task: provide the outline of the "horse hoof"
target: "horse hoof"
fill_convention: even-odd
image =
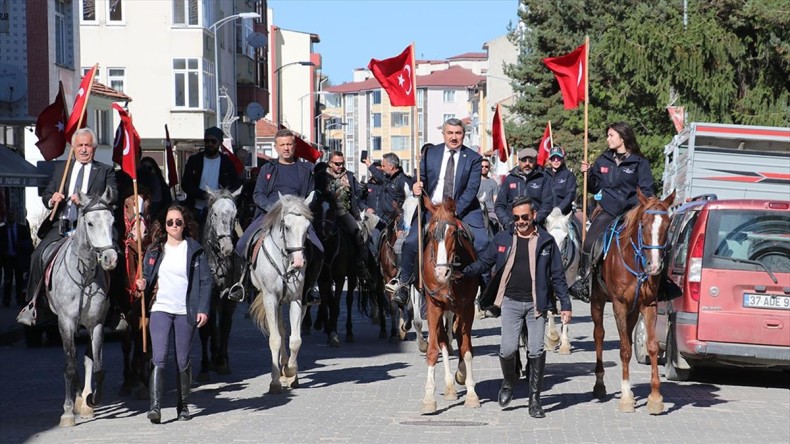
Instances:
[[[623,413],[633,413],[635,410],[635,403],[634,399],[621,399],[619,402],[618,406],[618,410]]]
[[[197,383],[198,382],[203,383],[209,382],[209,380],[210,380],[208,371],[202,371],[200,372],[199,372],[196,378]]]
[[[478,396],[467,396],[465,400],[464,404],[466,407],[475,408],[480,408],[481,404],[480,400]]]
[[[76,414],[80,413],[83,408],[84,404],[84,401],[81,395],[76,395],[72,411],[75,415]]]
[[[570,355],[571,353],[571,349],[570,345],[566,345],[568,346],[561,346],[559,349],[559,354],[564,355]]]
[[[347,334],[345,338],[345,341],[348,343],[353,343],[354,341],[354,335],[352,334]]]
[[[651,415],[658,415],[664,412],[664,407],[663,398],[661,397],[657,400],[648,399],[647,405],[648,413]]]
[[[604,384],[600,384],[596,383],[594,387],[593,392],[593,396],[600,399],[605,397],[606,395],[606,388]]]
[[[72,427],[76,425],[76,423],[75,419],[73,415],[65,414],[64,415],[60,417],[59,427]]]
[[[271,383],[269,389],[269,394],[281,394],[283,389],[282,385],[280,384]]]
[[[458,398],[457,390],[453,389],[451,390],[447,390],[444,395],[444,400],[449,401],[456,401]]]
[[[406,333],[407,332],[412,329],[412,322],[411,320],[404,322],[403,329]]]
[[[422,404],[421,413],[424,414],[430,414],[435,413],[437,409],[437,405],[436,401],[423,401]]]
[[[82,407],[80,410],[80,417],[83,419],[93,419],[95,415],[94,414],[94,409],[90,407],[85,404],[84,403]]]
[[[226,362],[225,364],[217,365],[215,369],[216,373],[220,375],[227,375],[231,374],[231,370],[228,364]]]
[[[338,335],[336,333],[332,333],[330,336],[329,341],[329,345],[332,347],[340,347],[340,343]]]
[[[458,371],[456,371],[455,374],[455,382],[460,385],[465,385],[465,376],[462,372]]]
[[[294,375],[293,379],[289,385],[290,390],[291,389],[295,389],[299,387],[299,380],[297,375]]]
[[[89,393],[86,398],[85,402],[88,407],[92,408],[96,407],[99,403],[99,401],[94,395],[94,393]]]
[[[428,345],[426,340],[419,338],[418,339],[418,348],[421,353],[426,353]]]

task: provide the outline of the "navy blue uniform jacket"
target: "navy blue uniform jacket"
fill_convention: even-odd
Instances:
[[[526,178],[517,166],[506,177],[500,188],[495,204],[495,212],[499,221],[505,228],[510,229],[513,225],[513,220],[511,204],[518,197],[527,195],[533,202],[533,208],[537,208],[537,214],[536,219],[539,224],[543,224],[553,208],[552,186],[548,176],[541,168],[534,169]]]
[[[555,173],[550,169],[543,170],[552,184],[553,196],[553,206],[560,208],[563,215],[569,214],[572,210],[572,206],[576,196],[577,181],[573,173],[563,164]]]
[[[594,194],[600,191],[602,195],[599,205],[609,214],[616,217],[624,213],[638,203],[637,188],[639,188],[646,197],[652,197],[654,185],[652,174],[649,163],[644,157],[632,154],[622,160],[618,167],[612,151],[606,150],[595,162],[590,169],[588,175],[588,192]]]
[[[370,196],[368,199],[369,207],[374,209],[377,215],[386,222],[390,221],[397,210],[401,208],[406,197],[406,192],[404,185],[408,188],[410,194],[413,183],[412,178],[399,170],[392,176],[387,175],[379,168],[372,164],[370,170],[372,176],[381,183],[377,191],[376,202],[376,207],[370,205]],[[371,184],[368,184],[368,192],[370,193]]]

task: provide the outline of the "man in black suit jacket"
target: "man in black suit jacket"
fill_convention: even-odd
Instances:
[[[37,234],[41,240],[32,254],[27,296],[28,301],[35,300],[40,288],[43,277],[43,268],[42,257],[47,246],[64,237],[76,227],[79,200],[77,194],[78,189],[86,194],[101,195],[108,189],[113,202],[117,197],[118,193],[114,168],[93,160],[97,146],[97,136],[91,128],[83,128],[76,131],[72,138],[72,144],[75,154],[75,161],[71,163],[70,170],[66,172],[66,162],[57,162],[54,172],[42,196],[42,200],[47,209],[52,209],[57,205],[53,222],[49,223],[49,217],[44,221]],[[63,173],[67,174],[64,191],[65,195],[58,191]],[[25,318],[18,319],[21,323],[25,323]],[[81,184],[76,183],[81,178]]]
[[[33,249],[30,229],[25,220],[18,224],[16,211],[10,211],[7,215],[6,223],[0,229],[0,259],[4,273],[4,285],[2,304],[7,307],[10,305],[12,287],[15,281],[16,291],[16,303],[20,306],[24,305],[25,301],[24,295],[25,287],[24,273],[28,270],[30,258]]]

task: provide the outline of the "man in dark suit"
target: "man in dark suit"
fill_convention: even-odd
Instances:
[[[70,169],[66,171],[66,162],[57,162],[52,176],[42,196],[43,203],[49,209],[54,209],[55,215],[51,223],[47,217],[39,229],[38,236],[41,240],[32,255],[28,284],[27,301],[35,301],[43,284],[43,255],[46,248],[54,242],[65,237],[76,227],[78,215],[78,191],[92,195],[102,195],[106,190],[110,190],[113,202],[117,199],[118,193],[114,167],[93,160],[98,143],[96,135],[90,128],[82,128],[75,132],[71,141],[76,160],[70,164]],[[25,308],[18,319],[20,323],[32,325],[34,321],[33,312],[34,302]],[[64,194],[58,191],[63,174],[66,174]]]
[[[25,302],[24,294],[25,290],[24,274],[28,271],[30,256],[33,250],[30,230],[23,218],[23,223],[17,223],[16,211],[10,211],[7,215],[6,223],[0,229],[0,259],[4,273],[3,306],[10,306],[12,287],[15,283],[17,305],[22,306]]]
[[[448,197],[452,197],[456,204],[456,214],[469,228],[474,237],[475,250],[480,254],[487,248],[489,241],[484,225],[483,214],[477,197],[477,193],[481,182],[482,158],[477,152],[463,145],[465,130],[462,120],[452,118],[444,122],[442,129],[444,143],[429,147],[423,153],[420,165],[420,179],[412,186],[413,194],[419,196],[425,190],[433,203],[438,204]],[[408,300],[409,288],[414,281],[414,267],[418,246],[418,233],[416,217],[403,246],[402,262],[396,291],[393,301],[403,308]],[[425,224],[429,221],[430,215],[424,214]]]

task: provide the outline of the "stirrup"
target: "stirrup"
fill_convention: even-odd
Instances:
[[[37,313],[35,301],[31,301],[21,310],[16,319],[17,322],[21,324],[29,327],[33,327],[36,325]]]
[[[231,287],[226,294],[226,298],[231,301],[236,302],[240,302],[244,301],[246,296],[246,292],[244,286],[239,282],[235,282]]]
[[[395,277],[385,284],[385,289],[387,292],[394,293],[401,287],[400,282],[397,277]]]

